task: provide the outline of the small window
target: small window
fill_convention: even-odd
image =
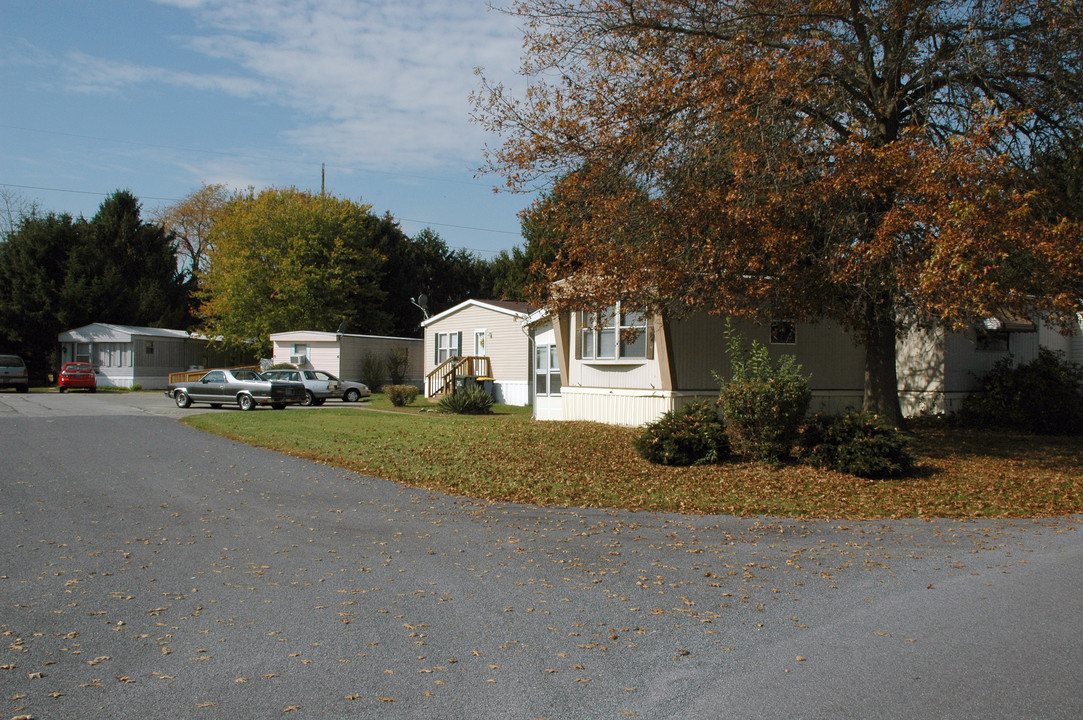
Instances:
[[[976,348],[977,352],[1007,352],[1009,349],[1009,335],[1008,331],[1002,330],[989,330],[982,328],[977,331]]]
[[[779,344],[792,345],[796,344],[796,332],[795,323],[791,321],[772,321],[770,328],[770,340],[771,344]]]
[[[154,340],[145,340],[145,355],[154,355]]]

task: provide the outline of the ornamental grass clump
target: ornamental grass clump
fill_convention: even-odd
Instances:
[[[665,465],[684,466],[719,463],[730,457],[730,447],[724,424],[714,408],[704,401],[695,401],[681,409],[667,412],[658,420],[647,425],[642,432],[634,441],[634,446],[641,457],[653,463]]]
[[[767,347],[754,340],[746,350],[739,334],[727,327],[727,349],[732,375],[728,380],[714,374],[721,387],[718,401],[734,452],[750,458],[774,462],[790,456],[811,401],[807,377],[801,374],[801,368],[793,355],[784,355],[776,362],[772,361]]]
[[[478,415],[491,413],[494,400],[485,390],[477,386],[472,386],[443,396],[437,405],[440,411],[458,414],[471,414]]]
[[[871,479],[904,477],[912,472],[915,462],[910,449],[910,440],[904,433],[886,423],[878,415],[862,412],[851,412],[839,415],[815,415],[800,432],[800,455],[810,465]]]

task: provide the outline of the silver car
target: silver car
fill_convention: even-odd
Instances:
[[[204,374],[198,379],[169,385],[165,393],[181,408],[186,408],[197,402],[209,403],[213,409],[228,403],[235,403],[243,410],[252,410],[258,405],[269,405],[276,410],[285,408],[289,404],[302,404],[306,398],[304,385],[298,383],[265,379],[256,371],[244,369],[215,369]]]
[[[340,387],[340,393],[338,394],[343,402],[356,402],[363,398],[368,398],[372,395],[369,387],[364,383],[358,380],[341,380],[335,376],[324,371],[315,371],[315,374],[320,378],[339,383]]]
[[[337,396],[341,391],[341,386],[338,380],[327,373],[304,369],[272,369],[262,372],[263,377],[270,379],[303,383],[306,389],[306,396],[302,404],[308,406],[322,406],[327,399]]]
[[[23,360],[17,355],[4,354],[0,356],[0,388],[7,387],[14,387],[17,392],[28,392],[29,386],[27,369]]]

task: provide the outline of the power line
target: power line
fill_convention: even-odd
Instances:
[[[445,227],[482,232],[513,235],[520,235],[520,233],[509,231],[460,225],[397,217],[392,214],[392,218],[397,221],[414,223],[429,226]],[[0,182],[0,187],[8,187],[26,190],[33,190],[74,194],[91,195],[103,197],[107,197],[112,194],[95,191],[76,190],[46,187],[42,186],[34,186]],[[180,202],[182,198],[174,198],[139,195],[138,199],[154,200],[168,202]],[[462,247],[455,248],[473,252],[498,254],[499,251]]]

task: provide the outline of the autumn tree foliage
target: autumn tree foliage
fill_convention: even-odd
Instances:
[[[623,300],[674,316],[696,311],[799,319],[836,318],[866,347],[865,407],[901,424],[894,354],[903,319],[961,327],[981,316],[1042,311],[1063,319],[1080,307],[1083,258],[1079,215],[1058,212],[1057,183],[1035,181],[1035,157],[1074,158],[1081,119],[1083,25],[1077,0],[724,0],[519,0],[508,11],[522,18],[525,35],[523,72],[530,82],[523,95],[485,77],[475,98],[475,117],[504,139],[488,163],[514,191],[552,185],[534,214],[545,213],[559,242],[549,278],[562,280],[547,302],[555,309],[578,309]]]
[[[382,220],[371,213],[371,207],[330,196],[309,193],[292,188],[270,188],[257,194],[251,191],[234,195],[213,217],[205,270],[199,275],[201,306],[198,312],[205,331],[235,345],[255,340],[263,352],[269,351],[269,333],[303,329],[334,331],[343,322],[352,327],[373,327],[376,332],[385,330],[391,320],[379,309],[385,295],[379,285],[384,258],[374,247],[373,233],[379,230]]]
[[[152,215],[153,219],[174,238],[174,245],[180,267],[187,280],[193,278],[204,269],[206,257],[210,250],[209,239],[215,214],[229,201],[231,194],[224,185],[203,183],[200,187],[187,195],[181,200],[171,205],[158,208]]]

